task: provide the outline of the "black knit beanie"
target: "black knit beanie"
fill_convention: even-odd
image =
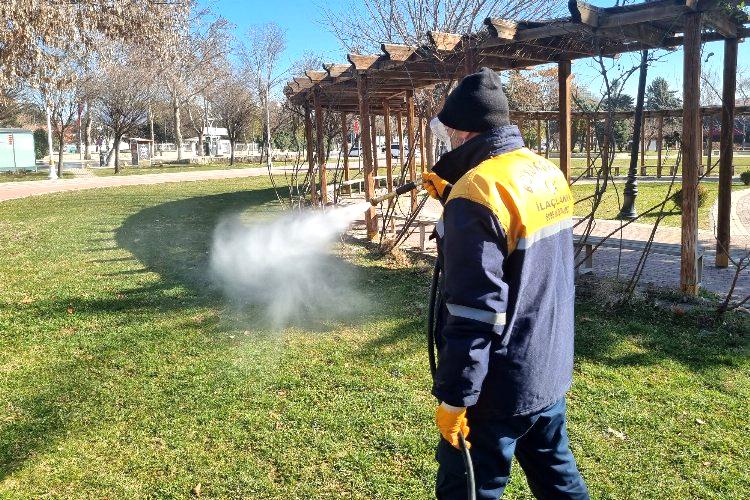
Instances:
[[[448,96],[442,109],[438,115],[439,120],[446,126],[456,130],[482,133],[494,128],[510,125],[508,101],[502,89],[501,80],[498,74],[489,68],[483,67],[476,73],[466,76]]]

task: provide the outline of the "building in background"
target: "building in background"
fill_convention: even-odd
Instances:
[[[0,129],[0,171],[36,170],[36,161],[35,157],[33,133],[29,130],[10,128]]]

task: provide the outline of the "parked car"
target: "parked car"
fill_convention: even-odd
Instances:
[[[390,147],[391,158],[399,158],[400,156],[400,147],[398,143],[393,143]],[[408,148],[405,144],[404,147],[404,154],[408,156]],[[385,153],[386,151],[386,147],[384,146],[382,147],[381,148],[381,152]]]
[[[357,146],[352,146],[348,154],[349,157],[360,157],[361,155],[360,148]]]

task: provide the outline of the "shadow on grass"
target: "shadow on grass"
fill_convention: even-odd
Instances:
[[[701,313],[679,315],[656,308],[636,305],[605,309],[594,303],[585,301],[579,303],[576,312],[576,357],[613,368],[656,365],[668,360],[674,361],[713,382],[718,375],[715,369],[722,367],[738,367],[746,362],[750,353],[750,337],[747,318],[737,316],[719,326],[711,326],[712,319]]]

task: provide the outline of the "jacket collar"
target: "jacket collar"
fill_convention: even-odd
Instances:
[[[467,141],[459,147],[442,155],[431,170],[436,173],[442,178],[452,184],[456,183],[464,174],[478,165],[488,158],[513,151],[524,147],[523,139],[517,125],[509,125],[492,129]]]

